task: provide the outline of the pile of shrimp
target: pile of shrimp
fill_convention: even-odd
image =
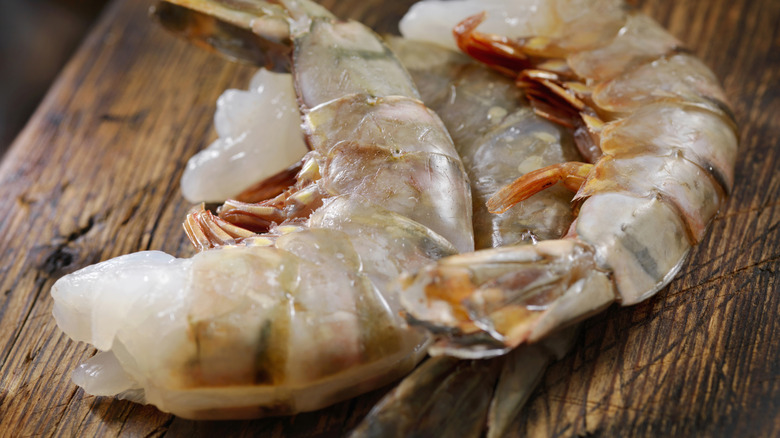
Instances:
[[[355,437],[423,433],[426,427],[480,435],[487,419],[490,436],[500,436],[525,401],[547,362],[566,353],[576,332],[576,323],[617,301],[626,306],[647,299],[671,281],[691,247],[698,243],[732,187],[738,135],[727,101],[713,74],[655,22],[614,0],[426,1],[416,4],[400,24],[405,38],[384,42],[358,22],[341,22],[310,0],[249,1],[235,4],[211,0],[166,0],[156,13],[166,27],[230,56],[292,73],[292,77],[260,71],[247,92],[230,92],[221,99],[216,119],[220,139],[190,163],[183,179],[183,193],[193,202],[228,200],[214,214],[202,207],[189,214],[184,228],[200,253],[188,260],[146,251],[110,260],[62,278],[53,288],[56,321],[72,338],[89,342],[102,351],[73,374],[77,384],[96,395],[116,395],[189,418],[242,418],[314,410],[386,384],[408,373],[428,353],[442,356],[427,361],[390,393],[354,432]],[[440,397],[454,388],[474,403],[453,405]],[[283,145],[286,152],[273,160],[246,158]],[[251,123],[250,112],[263,119],[271,111],[282,123]],[[297,104],[303,121],[303,137],[296,125]],[[238,155],[245,171],[231,168]]]

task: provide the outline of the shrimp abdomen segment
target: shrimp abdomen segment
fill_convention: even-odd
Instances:
[[[391,152],[369,145],[344,144],[338,147],[335,153],[326,157],[322,171],[323,175],[322,187],[331,197],[346,194],[360,195],[369,203],[375,203],[419,222],[448,239],[462,252],[473,250],[473,235],[470,227],[471,210],[462,210],[469,193],[460,163],[445,155],[420,153],[409,153],[396,157]],[[452,181],[464,181],[462,187],[452,187]]]
[[[635,304],[654,294],[669,282],[677,272],[690,247],[686,226],[674,208],[659,198],[644,198],[618,193],[605,193],[590,197],[582,205],[579,216],[575,224],[577,236],[594,247],[597,264],[603,269],[611,270],[623,305]]]
[[[590,50],[578,52],[568,57],[568,64],[577,75],[588,80],[599,82],[621,75],[634,67],[656,59],[670,52],[682,44],[667,32],[651,18],[638,13],[628,15],[625,24],[609,44]]]
[[[357,22],[339,22],[315,19],[307,32],[295,38],[295,49],[293,54],[294,76],[300,100],[305,107],[311,108],[334,99],[357,93],[378,97],[383,96],[403,96],[420,98],[407,72],[390,51],[370,29]]]
[[[405,153],[416,152],[436,153],[456,158],[457,154],[450,137],[438,116],[417,99],[400,96],[378,97],[368,97],[364,94],[354,94],[316,107],[304,115],[304,127],[307,131],[308,139],[312,149],[326,155],[335,147],[348,141],[364,145],[372,144],[399,156]]]
[[[626,158],[604,157],[595,166],[589,178],[578,193],[578,197],[586,198],[599,193],[628,193],[647,198],[659,197],[671,204],[677,210],[680,217],[684,219],[690,242],[695,244],[701,240],[711,219],[717,214],[718,208],[725,196],[723,190],[706,170],[679,155],[657,156],[645,155]]]
[[[471,198],[466,175],[449,136],[439,118],[415,99],[399,96],[377,98],[366,94],[353,94],[327,102],[306,112],[304,119],[304,128],[318,158],[322,178],[319,182],[321,189],[329,196],[353,194],[417,221],[448,239],[461,252],[473,251],[473,232],[471,226]]]
[[[710,174],[725,193],[729,193],[734,182],[734,164],[736,160],[738,140],[736,131],[721,112],[715,112],[692,105],[657,102],[642,107],[628,117],[608,124],[601,133],[601,148],[605,154],[620,157],[628,157],[641,154],[651,154],[662,155],[679,154],[684,158],[695,163]]]
[[[654,102],[670,100],[716,108],[730,114],[725,95],[712,71],[698,59],[685,53],[680,53],[670,56],[666,56],[647,63],[612,79],[599,84],[593,90],[592,98],[598,108],[615,113],[628,114]]]

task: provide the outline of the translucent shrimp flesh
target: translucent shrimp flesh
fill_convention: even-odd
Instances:
[[[286,167],[299,161],[308,150],[300,126],[300,114],[295,97],[292,78],[289,74],[272,72],[261,68],[253,77],[247,90],[226,90],[217,101],[217,108],[214,118],[214,125],[219,137],[212,144],[189,159],[181,180],[182,195],[192,203],[207,202],[220,203],[229,198],[237,198],[255,184],[276,175]]]

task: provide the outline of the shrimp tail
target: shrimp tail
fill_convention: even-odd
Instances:
[[[579,321],[602,310],[617,299],[609,274],[596,267],[594,248],[573,239],[543,241],[536,245],[495,248],[474,253],[450,256],[404,280],[403,304],[408,313],[407,318],[441,336],[429,350],[432,355],[445,354],[467,359],[486,358],[504,354],[520,344],[537,341],[557,329]]]
[[[443,436],[480,437],[483,430],[493,391],[501,369],[499,361],[463,361],[450,357],[436,357],[428,360],[421,365],[376,405],[364,420],[351,434],[351,438],[426,436]]]
[[[331,19],[335,18],[332,14],[321,6],[308,0],[253,0],[238,2],[203,0],[162,0],[151,11],[152,16],[171,32],[184,38],[194,45],[217,53],[232,61],[238,61],[264,67],[270,70],[281,71],[289,71],[291,67],[292,42],[294,29],[316,17]]]
[[[589,317],[617,301],[624,305],[636,304],[655,294],[675,277],[691,246],[691,237],[680,211],[660,197],[642,198],[623,193],[599,193],[588,198],[580,208],[579,216],[563,239],[542,241],[532,246],[505,247],[448,257],[405,279],[402,301],[412,323],[424,326],[439,338],[429,351],[433,354],[445,354],[465,358],[485,358],[503,354],[521,344],[537,341],[555,329]],[[701,218],[698,210],[690,217]]]
[[[534,345],[523,345],[504,356],[489,360],[461,360],[446,356],[433,357],[422,364],[381,400],[352,432],[349,438],[425,436],[448,436],[493,438],[507,436],[515,419],[541,378],[549,363],[564,356],[573,345],[580,327],[572,327],[556,332]],[[482,433],[487,424],[487,434]]]

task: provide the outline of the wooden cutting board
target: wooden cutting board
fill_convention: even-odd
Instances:
[[[216,137],[211,124],[217,97],[227,87],[245,87],[253,69],[223,61],[166,34],[147,18],[148,1],[114,0],[63,72],[27,126],[0,163],[0,273],[0,436],[338,436],[355,426],[388,388],[313,413],[254,421],[196,422],[175,418],[150,407],[86,394],[70,381],[70,372],[96,350],[70,340],[58,330],[51,315],[50,287],[60,276],[99,261],[138,250],[157,249],[185,257],[193,252],[179,225],[191,206],[181,198],[178,182],[187,159]],[[515,426],[515,436],[780,436],[780,163],[778,159],[780,132],[780,2],[773,0],[639,0],[633,3],[666,26],[712,67],[725,84],[743,133],[734,194],[672,284],[652,299],[632,308],[614,308],[588,321],[574,351],[551,367]],[[339,16],[360,19],[381,32],[396,32],[396,24],[412,1],[331,0],[322,2]]]

